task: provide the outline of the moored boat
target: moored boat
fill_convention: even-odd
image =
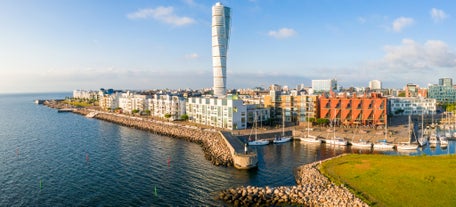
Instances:
[[[385,140],[380,140],[373,144],[373,148],[376,149],[392,149],[396,146],[394,144],[387,142],[386,138]]]
[[[364,140],[360,139],[359,141],[352,141],[351,143],[352,147],[367,148],[372,148],[373,145],[374,144],[369,141]]]

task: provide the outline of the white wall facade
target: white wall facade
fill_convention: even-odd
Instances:
[[[221,97],[225,96],[226,90],[226,63],[231,22],[230,15],[230,8],[224,6],[219,2],[212,7],[212,52],[213,74],[213,84],[214,96]]]
[[[171,115],[170,119],[177,120],[183,115],[186,114],[186,102],[184,98],[179,96],[174,96],[166,94],[162,95],[160,94],[156,94],[151,98],[147,100],[147,107],[150,111],[152,116],[161,117],[163,118],[167,114]]]
[[[390,111],[389,109],[390,115],[400,116],[401,115],[414,115],[431,114],[435,114],[437,109],[437,104],[436,99],[423,98],[419,97],[397,97],[393,98],[389,98],[388,100],[389,104]],[[399,112],[402,111],[401,113],[396,113]]]
[[[189,115],[189,121],[196,123],[215,127],[228,129],[232,130],[237,129],[245,129],[247,125],[247,107],[243,105],[243,101],[234,99],[230,96],[224,98],[208,98],[194,97],[188,98],[186,106],[188,117]]]

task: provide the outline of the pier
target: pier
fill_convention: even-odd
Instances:
[[[256,168],[257,166],[258,161],[257,154],[255,151],[250,150],[246,144],[241,142],[239,138],[234,136],[229,132],[220,132],[221,136],[226,142],[231,154],[233,158],[233,163],[235,168],[240,169],[247,169]]]

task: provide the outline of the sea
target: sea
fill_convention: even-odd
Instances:
[[[225,206],[226,204],[216,198],[220,191],[229,188],[250,185],[264,187],[288,186],[295,185],[294,173],[297,166],[336,156],[345,153],[375,153],[392,155],[422,155],[455,154],[455,144],[452,140],[446,148],[427,148],[408,152],[360,150],[349,147],[334,147],[321,144],[309,144],[296,141],[282,144],[255,147],[259,158],[258,168],[253,170],[238,170],[232,167],[215,166],[205,159],[203,152],[199,145],[176,138],[167,137],[71,113],[59,113],[54,109],[33,103],[35,99],[61,99],[71,96],[71,93],[48,93],[44,94],[0,94],[0,206]]]

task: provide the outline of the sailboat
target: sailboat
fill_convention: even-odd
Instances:
[[[257,115],[255,112],[254,121],[254,126],[253,126],[255,130],[255,136],[254,140],[248,142],[248,145],[253,146],[258,146],[265,145],[269,144],[269,141],[267,140],[262,139],[258,139],[257,132]]]
[[[428,140],[424,137],[424,114],[422,114],[422,118],[421,131],[421,135],[419,139],[418,140],[419,145],[423,147],[424,146],[428,144]]]
[[[418,146],[419,145],[413,144],[411,144],[411,118],[409,114],[409,122],[408,127],[409,135],[408,133],[409,138],[409,142],[405,143],[401,143],[396,146],[397,148],[397,150],[417,150]]]
[[[313,143],[319,143],[323,142],[316,136],[312,135],[310,135],[310,122],[308,118],[308,116],[306,116],[308,125],[307,126],[307,135],[304,137],[300,137],[298,138],[302,141]],[[308,111],[307,113],[309,113]]]
[[[354,141],[355,131],[357,130],[354,130],[353,138],[351,143],[352,147],[365,148],[372,148],[374,144],[369,141],[361,139],[358,141]],[[362,112],[361,115],[362,117]],[[358,131],[358,128],[357,129]]]
[[[373,147],[373,143],[370,143],[372,142],[365,140],[361,139],[358,141],[352,141],[351,143],[352,147],[365,148],[371,148]],[[351,139],[354,140],[354,139],[355,138]]]
[[[335,134],[335,123],[333,123],[333,137],[330,139],[326,139],[326,141],[324,141],[328,144],[335,145],[347,146],[349,142],[344,139],[340,137],[337,137]]]
[[[284,110],[282,109],[282,136],[274,139],[273,142],[273,143],[277,144],[286,142],[291,141],[291,137],[285,136],[285,121]]]
[[[388,133],[387,126],[387,121],[385,118],[385,133],[384,131],[385,136],[383,140],[378,140],[373,146],[374,149],[392,149],[396,146],[394,144],[387,142],[387,137]]]

